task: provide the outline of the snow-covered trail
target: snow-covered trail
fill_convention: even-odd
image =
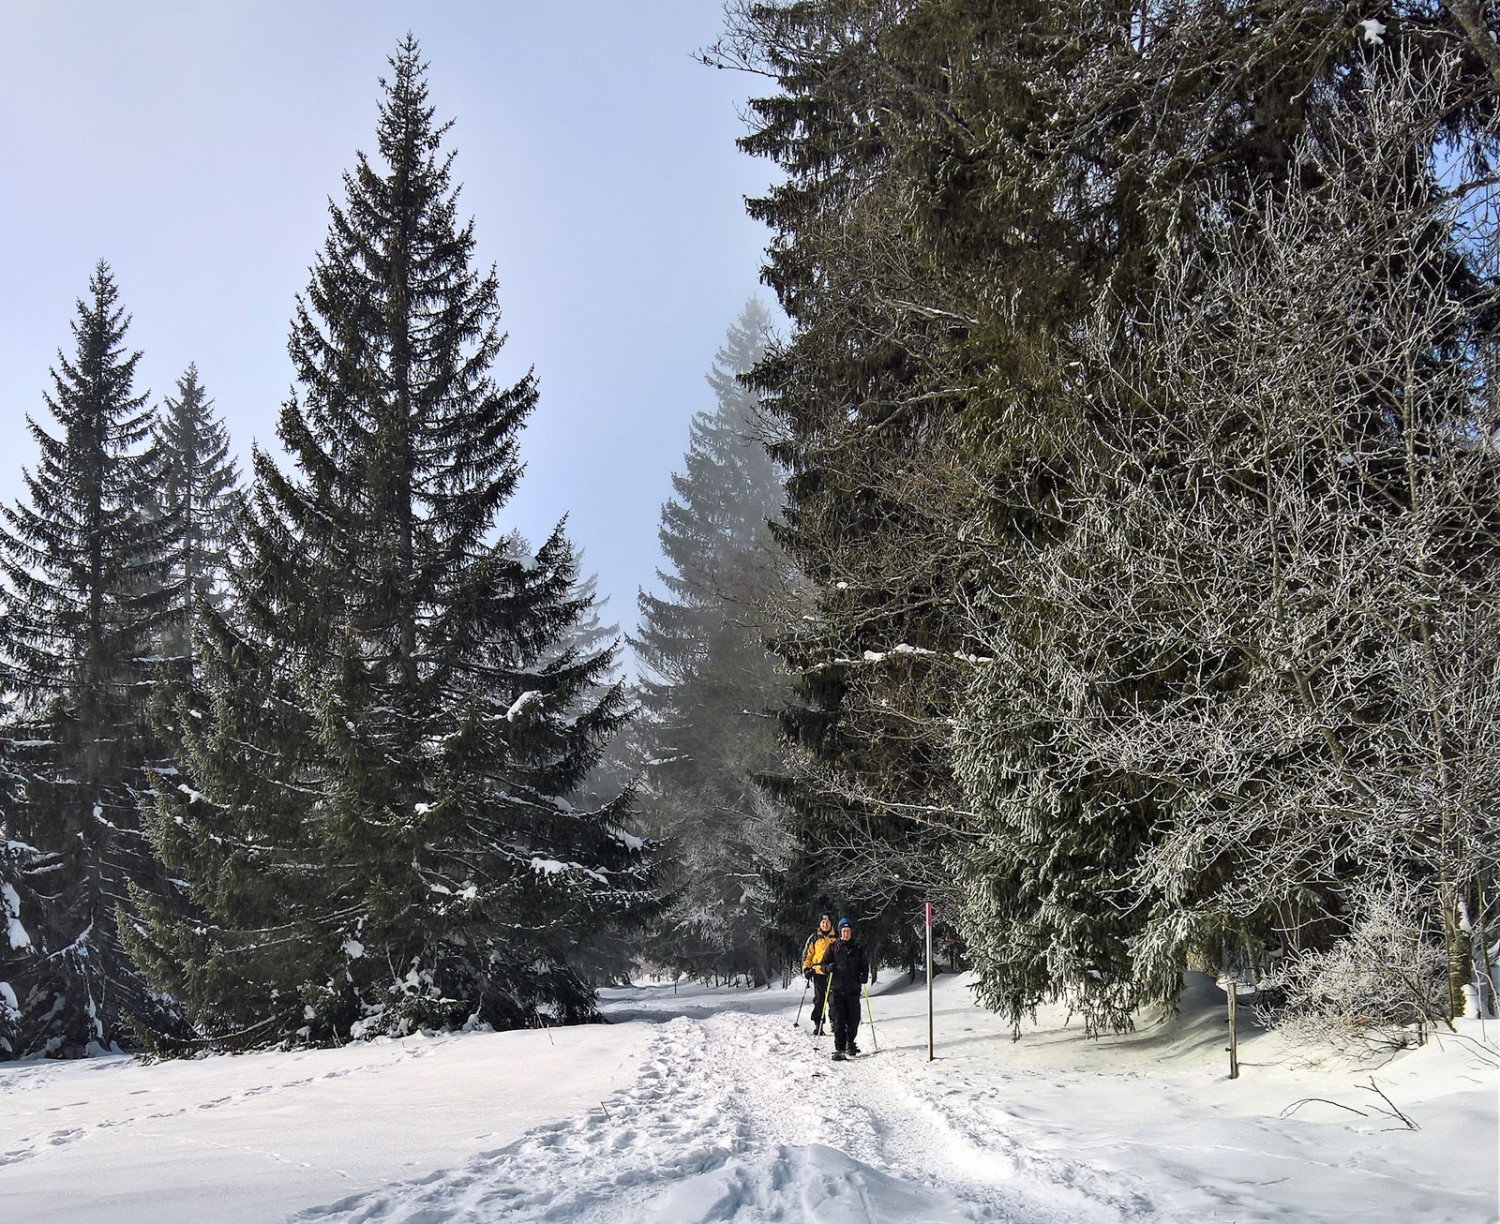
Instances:
[[[1380,1069],[1381,1083],[1421,1119],[1422,1131],[1409,1133],[1367,1106],[1369,1068],[1299,1068],[1273,1034],[1249,1034],[1242,1047],[1246,1078],[1224,1078],[1222,1016],[1211,984],[1201,980],[1186,995],[1183,1016],[1124,1037],[1087,1041],[1058,1014],[1016,1044],[999,1018],[974,1007],[959,979],[939,982],[939,1060],[927,1062],[925,1001],[919,987],[876,995],[880,1052],[843,1064],[829,1061],[830,1040],[813,1041],[806,1018],[794,1028],[791,992],[683,992],[647,987],[619,993],[606,1009],[618,1021],[657,1020],[634,1081],[586,1112],[551,1122],[452,1168],[300,1213],[303,1223],[565,1221],[574,1224],[814,1221],[818,1224],[997,1221],[1019,1224],[1214,1220],[1250,1224],[1338,1224],[1352,1220],[1462,1224],[1500,1220],[1496,1191],[1496,1078],[1492,1057],[1471,1058],[1462,1043],[1415,1051]],[[860,1044],[875,1050],[866,1027]]]
[[[830,1039],[815,1040],[780,1016],[725,1012],[699,1020],[679,1017],[658,1026],[636,1083],[582,1116],[538,1128],[511,1145],[478,1156],[457,1169],[304,1212],[296,1219],[323,1222],[553,1221],[643,1222],[798,1220],[914,1223],[989,1220],[1044,1224],[1153,1217],[1157,1214],[1144,1196],[1073,1161],[1031,1154],[1005,1132],[1003,1111],[980,1109],[917,1089],[889,1052],[839,1064],[829,1061]]]
[[[833,1064],[828,1037],[814,1042],[797,991],[642,985],[605,991],[606,1026],[382,1039],[343,1047],[147,1064],[123,1057],[0,1065],[0,1223],[215,1224],[538,1221],[596,1224],[1008,1222],[1018,1224],[1233,1221],[1237,1224],[1344,1224],[1348,1221],[1500,1224],[1500,1052],[1481,1026],[1373,1064],[1304,1066],[1274,1033],[1244,1035],[1241,1080],[1225,1077],[1223,995],[1199,974],[1188,983],[1181,1014],[1124,1036],[1087,1040],[1062,1008],[1045,1010],[1017,1044],[1001,1018],[974,1006],[965,977],[945,975],[936,983],[937,1061],[927,1061],[925,991],[886,977],[872,993],[878,1031],[861,1030],[862,1058]],[[1394,1123],[1370,1088],[1376,1084],[1421,1126],[1414,1132]]]

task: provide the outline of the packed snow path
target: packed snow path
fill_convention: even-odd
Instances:
[[[1298,1069],[1274,1034],[1249,1034],[1241,1049],[1247,1079],[1224,1078],[1222,994],[1198,974],[1178,1017],[1123,1038],[1088,1042],[1060,1010],[1014,1045],[1001,1018],[974,1008],[962,979],[939,980],[937,1063],[926,1061],[926,1001],[919,986],[876,994],[877,1040],[862,1028],[863,1057],[832,1063],[830,1038],[812,1039],[805,1009],[793,1027],[795,991],[713,991],[644,987],[610,993],[605,1010],[617,1021],[657,1020],[633,1086],[618,1089],[588,1112],[549,1123],[447,1171],[350,1197],[295,1217],[306,1224],[521,1221],[763,1224],[942,1224],[980,1220],[1016,1224],[1233,1221],[1237,1224],[1373,1221],[1467,1224],[1500,1220],[1496,1191],[1496,1078],[1493,1054],[1475,1057],[1472,1041],[1430,1046],[1381,1069],[1381,1083],[1422,1117],[1422,1132],[1406,1132],[1364,1105],[1366,1068]],[[1292,1118],[1281,1114],[1302,1099],[1310,1099]]]
[[[831,1063],[830,1039],[812,1040],[806,1010],[793,1028],[800,989],[740,990],[646,985],[604,992],[609,1025],[384,1039],[342,1047],[147,1063],[124,1057],[0,1064],[0,1221],[4,1224],[248,1224],[383,1221],[430,1224],[490,1221],[859,1224],[1233,1221],[1237,1224],[1486,1223],[1499,1220],[1500,1084],[1493,1026],[1464,1021],[1466,1031],[1373,1063],[1309,1067],[1274,1034],[1249,1032],[1241,1043],[1242,1079],[1225,1078],[1223,993],[1193,974],[1179,1015],[1126,1036],[1089,1041],[1062,1009],[1045,1009],[1017,1044],[1002,1019],[974,1006],[963,976],[937,981],[937,1062],[926,1061],[926,992],[884,976],[874,994],[879,1054],[866,1026],[858,1061]],[[1412,1132],[1381,1112],[1370,1084],[1421,1124]]]
[[[538,1128],[516,1143],[476,1157],[458,1170],[352,1198],[296,1217],[305,1221],[575,1221],[582,1224],[628,1221],[769,1220],[906,1224],[979,1220],[1034,1222],[1136,1219],[1156,1215],[1147,1197],[1081,1164],[1028,1154],[1005,1128],[1009,1117],[992,1092],[973,1099],[942,1083],[914,1082],[897,1058],[875,1054],[867,1025],[862,1033],[864,1057],[837,1065],[830,1060],[831,1038],[814,1039],[782,1017],[729,1012],[698,1020],[678,1018],[659,1026],[636,1083],[582,1117]]]

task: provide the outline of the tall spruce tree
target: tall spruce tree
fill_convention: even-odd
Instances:
[[[9,837],[25,848],[12,857],[11,871],[24,878],[26,940],[10,952],[25,954],[18,969],[5,971],[19,1002],[11,1053],[79,1054],[129,1037],[122,1026],[132,1022],[151,1028],[170,1023],[122,952],[116,918],[130,881],[150,892],[163,887],[139,823],[137,801],[156,750],[146,720],[153,665],[168,610],[175,599],[166,552],[173,521],[151,511],[156,462],[148,447],[154,415],[132,385],[139,355],[123,347],[128,324],[111,271],[101,261],[76,309],[74,357],[60,356],[46,403],[57,433],[27,417],[41,459],[24,474],[27,498],[0,511],[0,566],[8,591],[3,648],[8,678],[18,699],[6,725],[25,792],[9,818]]]
[[[1131,870],[1174,818],[1148,779],[1080,757],[1053,715],[1086,698],[1112,710],[1156,709],[1182,691],[1173,677],[1055,613],[1058,576],[1047,568],[1088,508],[1131,492],[1111,483],[1098,452],[1127,445],[1112,415],[1120,399],[1086,383],[1080,336],[1106,334],[1126,354],[1142,337],[1127,323],[1175,252],[1198,249],[1221,211],[1319,184],[1301,181],[1294,150],[1360,88],[1357,67],[1383,44],[1347,3],[995,4],[973,0],[821,0],[784,4],[737,4],[720,55],[775,78],[781,91],[751,104],[757,125],[743,145],[781,165],[787,178],[751,209],[775,228],[766,274],[795,327],[756,374],[784,428],[789,500],[782,538],[808,584],[808,604],[787,622],[779,644],[802,699],[786,715],[803,767],[786,782],[800,812],[840,817],[803,828],[810,863],[828,863],[828,827],[858,830],[834,857],[901,911],[920,888],[951,904],[974,953],[983,998],[1014,1017],[1059,990],[1080,1003],[1090,1024],[1125,1024],[1143,998],[1172,998],[1180,979],[1182,944],[1143,979],[1134,955],[1149,907]],[[1493,80],[1491,39],[1459,10],[1417,1],[1386,6],[1392,39],[1409,35],[1429,64],[1447,56],[1469,83]],[[1474,90],[1479,104],[1450,111],[1453,133],[1492,114],[1493,90]],[[1484,182],[1485,149],[1472,162]]]
[[[197,600],[217,601],[229,564],[229,544],[234,528],[234,514],[241,501],[238,466],[231,455],[229,434],[201,383],[195,363],[190,365],[177,382],[176,398],[165,396],[155,434],[155,447],[160,465],[158,496],[162,512],[174,525],[171,553],[172,584],[180,595],[164,653],[172,657],[190,658],[192,611]]]
[[[184,1001],[203,1032],[225,1042],[332,1041],[420,1027],[589,1020],[594,997],[576,964],[600,931],[645,909],[650,894],[641,843],[623,832],[624,799],[587,811],[569,802],[625,709],[620,684],[579,701],[612,667],[613,649],[555,649],[591,611],[575,593],[576,558],[560,527],[528,558],[495,525],[519,478],[518,433],[538,400],[533,376],[502,389],[490,372],[502,343],[494,274],[473,269],[473,223],[459,223],[445,124],[435,124],[417,43],[408,35],[392,59],[376,128],[380,166],[359,155],[294,321],[289,346],[299,386],[282,410],[279,431],[290,469],[259,452],[240,565],[232,577],[234,620],[210,612],[198,629],[199,678],[173,691],[162,716],[185,777],[149,823],[159,854],[186,879],[207,920],[183,920],[146,901],[147,928],[133,944],[155,982]]]
[[[666,594],[639,593],[640,625],[631,642],[642,670],[636,691],[644,714],[633,733],[643,755],[642,820],[663,843],[665,909],[649,954],[658,962],[704,976],[746,974],[760,984],[772,965],[775,888],[786,851],[781,810],[756,781],[779,765],[772,711],[785,701],[784,685],[764,644],[768,631],[766,597],[777,587],[779,563],[768,525],[783,501],[781,472],[765,451],[765,426],[758,397],[741,382],[764,352],[770,318],[762,305],[751,300],[730,330],[708,379],[717,404],[693,417],[683,470],[672,478],[675,495],[662,509],[659,537],[668,569],[657,572]]]
[[[973,314],[954,285],[976,269],[934,258],[932,235],[913,228],[914,200],[930,165],[908,175],[901,158],[926,149],[941,166],[963,131],[948,129],[946,111],[925,106],[944,70],[922,46],[903,54],[898,40],[914,15],[939,9],[897,1],[824,0],[798,5],[747,3],[735,7],[720,55],[776,79],[781,91],[752,100],[754,128],[741,147],[777,161],[786,179],[749,207],[774,230],[764,274],[794,326],[787,340],[772,347],[754,375],[776,427],[775,455],[787,471],[787,508],[775,533],[797,571],[797,598],[775,634],[775,646],[794,682],[784,715],[791,767],[775,786],[797,815],[797,846],[783,892],[785,918],[802,923],[819,898],[837,899],[886,955],[913,954],[922,901],[931,898],[951,920],[957,893],[947,856],[962,837],[959,795],[945,754],[958,654],[971,654],[962,607],[974,554],[963,535],[967,468],[956,446],[954,419],[977,375],[953,359]],[[1007,64],[1026,23],[995,12],[1006,33],[979,44]],[[899,143],[904,113],[932,119],[920,142]]]

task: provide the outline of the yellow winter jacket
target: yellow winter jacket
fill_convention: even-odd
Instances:
[[[828,948],[838,940],[835,931],[823,932],[817,929],[808,939],[805,949],[803,965],[804,971],[812,969],[821,976],[826,971],[821,963],[824,955]]]

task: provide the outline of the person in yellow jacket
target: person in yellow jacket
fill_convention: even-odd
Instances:
[[[826,913],[821,916],[817,929],[809,936],[804,949],[803,971],[805,979],[813,985],[814,998],[811,1018],[814,1026],[813,1036],[824,1035],[825,1006],[829,981],[823,962],[824,956],[837,939],[831,915]]]

